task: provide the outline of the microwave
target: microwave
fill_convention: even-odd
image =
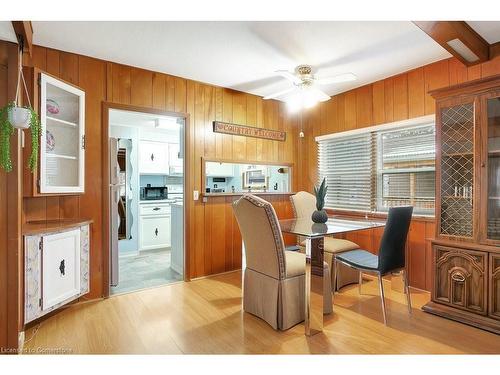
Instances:
[[[150,186],[149,184],[145,187],[141,187],[140,199],[143,200],[163,200],[168,199],[168,187],[160,186]]]

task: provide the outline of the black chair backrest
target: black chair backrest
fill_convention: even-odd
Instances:
[[[413,207],[395,207],[389,209],[387,221],[381,241],[379,251],[379,258],[378,269],[383,274],[405,267],[405,246],[411,220],[413,209]]]

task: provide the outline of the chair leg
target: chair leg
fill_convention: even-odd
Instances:
[[[385,325],[387,325],[386,310],[385,300],[384,296],[383,283],[382,276],[379,272],[378,277],[380,292],[380,294],[382,306],[384,322]]]
[[[359,274],[358,289],[360,296],[362,293],[362,287],[363,279],[362,272],[360,269]]]
[[[334,270],[335,274],[334,278],[333,293],[334,294],[337,292],[338,280],[339,262],[337,262],[335,256],[333,258]]]
[[[412,313],[411,298],[409,286],[409,283],[406,270],[402,270],[402,272],[404,283],[404,288],[406,296],[408,310],[410,314]]]

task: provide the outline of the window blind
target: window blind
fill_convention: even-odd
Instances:
[[[356,135],[326,140],[318,142],[318,174],[320,182],[325,177],[328,188],[325,204],[327,208],[334,208],[369,211],[373,209],[374,202],[372,194],[375,180],[375,163],[374,150],[375,139],[370,132]]]
[[[318,140],[318,172],[319,184],[325,177],[328,188],[325,204],[326,208],[366,211],[385,211],[390,207],[408,205],[415,206],[415,213],[433,213],[435,197],[435,127],[433,123],[421,124],[393,130],[380,130],[322,139]]]

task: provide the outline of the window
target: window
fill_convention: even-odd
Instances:
[[[377,185],[378,190],[377,211],[383,211],[394,206],[404,206],[409,205],[414,206],[416,212],[427,212],[431,213],[434,209],[435,189],[435,125],[426,125],[399,130],[377,133],[378,152]]]
[[[415,213],[426,214],[434,214],[435,188],[435,125],[427,118],[412,125],[398,126],[383,125],[365,132],[356,131],[345,134],[340,133],[328,136],[318,137],[318,171],[319,181],[326,177],[328,189],[325,205],[329,208],[362,211],[387,211],[390,207],[412,205]]]

